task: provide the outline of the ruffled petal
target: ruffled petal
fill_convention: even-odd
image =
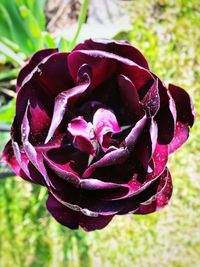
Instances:
[[[195,117],[195,113],[193,104],[191,99],[189,95],[186,91],[179,87],[172,84],[169,84],[169,90],[175,102],[177,113],[177,121],[179,121],[183,124],[188,124],[186,125],[192,126],[194,122]]]
[[[44,49],[35,53],[28,61],[23,67],[20,72],[18,76],[17,81],[16,91],[18,92],[21,88],[21,86],[23,82],[27,77],[40,62],[45,58],[49,56],[58,52],[58,49]]]
[[[133,150],[143,130],[147,122],[147,119],[145,114],[136,124],[132,129],[131,131],[125,139],[125,144],[128,150],[131,151]]]
[[[119,89],[123,103],[126,108],[130,112],[132,116],[136,116],[137,117],[141,116],[142,112],[141,111],[141,107],[138,93],[133,83],[129,78],[124,75],[120,74],[118,78],[119,88]]]
[[[83,83],[69,90],[65,91],[64,91],[57,96],[55,100],[53,115],[50,127],[45,142],[46,144],[52,138],[55,131],[61,122],[68,107],[70,101],[76,101],[80,96],[88,88],[89,84],[88,82],[84,83]]]
[[[186,142],[189,136],[189,127],[187,125],[180,122],[177,122],[175,131],[174,136],[172,140],[168,146],[169,148],[169,152],[170,154],[174,152]]]
[[[3,152],[2,155],[2,160],[7,163],[10,167],[16,174],[18,176],[30,182],[42,185],[46,184],[45,183],[43,177],[32,164],[29,160],[24,152],[20,150],[18,145],[10,140],[5,147]]]
[[[96,168],[98,168],[108,166],[115,164],[119,164],[122,163],[129,157],[130,153],[126,148],[122,148],[116,149],[116,147],[113,151],[109,152],[106,154],[99,160],[92,164],[87,168],[83,174],[83,176],[84,178],[89,177]]]
[[[145,110],[148,115],[151,116],[151,117],[156,115],[160,107],[160,98],[158,88],[158,79],[156,79],[153,84],[148,91],[142,100],[142,103]]]
[[[176,113],[176,109],[174,101],[169,91],[168,91],[160,80],[158,80],[159,82],[159,86],[160,104],[160,108],[155,118],[158,126],[158,140],[159,144],[165,145],[170,143],[173,138],[176,125],[176,117],[177,117]]]
[[[92,73],[92,80],[91,87],[94,88],[101,84],[109,78],[115,73],[122,73],[131,79],[137,89],[143,86],[150,81],[154,80],[152,74],[146,69],[138,65],[132,61],[126,58],[124,58],[108,52],[96,50],[74,50],[68,57],[68,65],[70,73],[73,78],[76,82],[77,73],[81,65],[88,64],[91,69]]]
[[[46,203],[47,208],[50,213],[57,221],[63,225],[68,227],[71,229],[78,229],[79,225],[79,216],[78,212],[72,210],[64,206],[59,202],[58,202],[50,193]]]
[[[156,195],[148,201],[144,203],[141,203],[140,206],[135,213],[136,214],[148,214],[159,210],[165,207],[169,203],[172,193],[173,189],[171,176],[168,170],[167,175],[167,177],[161,179],[158,187],[158,191]]]
[[[95,217],[87,216],[83,214],[80,212],[74,211],[64,206],[59,202],[51,195],[49,195],[46,205],[47,205],[47,208],[51,214],[57,221],[63,225],[68,227],[71,229],[78,229],[79,225],[86,231],[91,231],[104,228],[108,223],[112,220],[113,216],[102,216],[100,215]]]
[[[127,58],[131,60],[141,66],[147,69],[149,68],[146,60],[140,51],[136,48],[126,41],[120,41],[101,39],[96,39],[94,40],[90,39],[76,46],[73,51],[78,50],[99,50],[108,52],[113,53],[122,57]]]

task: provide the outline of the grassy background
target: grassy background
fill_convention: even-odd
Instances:
[[[199,1],[145,0],[134,0],[130,11],[133,28],[130,33],[122,33],[116,37],[127,38],[144,53],[149,62],[151,69],[164,81],[174,83],[186,89],[193,97],[197,114],[197,120],[191,132],[190,138],[186,145],[170,158],[169,166],[173,177],[174,191],[170,206],[157,213],[144,216],[129,215],[121,217],[115,217],[106,229],[90,233],[86,233],[81,230],[71,231],[59,225],[48,214],[45,208],[46,191],[42,188],[29,184],[19,178],[1,179],[0,184],[0,265],[7,267],[84,267],[95,266],[110,267],[114,266],[123,267],[131,266],[144,267],[158,266],[163,267],[198,267],[200,263],[200,174],[200,122],[199,118],[200,110],[200,14]],[[1,146],[4,142],[7,136],[1,136]]]

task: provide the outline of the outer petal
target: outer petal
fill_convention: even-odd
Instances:
[[[181,88],[172,84],[169,84],[169,90],[175,102],[176,107],[177,111],[177,121],[179,121],[184,124],[186,124],[192,126],[194,122],[195,117],[195,113],[193,104],[191,99],[187,92]]]
[[[166,169],[158,178],[153,180],[153,182],[149,184],[149,185],[145,190],[134,196],[128,199],[124,205],[124,209],[118,214],[135,213],[142,203],[150,202],[155,199],[156,196],[162,191],[164,187],[167,182],[168,177],[168,173]]]
[[[131,60],[141,66],[148,69],[148,64],[146,60],[139,50],[126,41],[118,41],[102,39],[103,40],[98,39],[94,40],[90,39],[76,46],[73,51],[76,50],[99,50],[109,52]]]
[[[32,164],[27,157],[19,148],[17,144],[18,143],[13,143],[13,146],[11,141],[12,140],[10,140],[5,147],[2,156],[2,160],[6,162],[16,174],[18,176],[19,176],[25,180],[32,182],[37,184],[44,185],[44,180],[42,176]],[[13,151],[13,147],[15,148]]]
[[[174,137],[168,146],[169,146],[169,153],[173,153],[174,152],[186,142],[189,136],[189,127],[187,125],[180,122],[177,122],[176,127],[175,134],[174,132]]]
[[[79,219],[78,212],[72,210],[64,206],[59,202],[58,202],[50,193],[46,203],[46,205],[48,210],[51,214],[57,221],[63,225],[68,227],[71,229],[78,229],[79,223]]]
[[[86,231],[90,231],[104,228],[108,223],[112,220],[113,216],[102,216],[100,215],[96,217],[90,217],[85,215],[80,212],[74,211],[64,206],[60,203],[51,195],[49,195],[47,202],[47,207],[52,216],[60,223],[72,229],[76,229],[80,226]]]
[[[175,128],[176,126],[176,109],[174,101],[169,91],[168,91],[160,80],[158,80],[159,82],[159,86],[160,104],[160,108],[155,118],[157,122],[158,126],[158,140],[159,144],[165,145],[170,143],[174,135]]]
[[[22,83],[26,78],[40,62],[45,58],[53,54],[58,52],[58,49],[45,49],[37,52],[32,56],[21,70],[18,76],[17,81],[16,91],[18,92],[20,90]]]
[[[145,203],[140,204],[140,206],[135,213],[136,214],[148,214],[157,211],[161,209],[168,204],[171,197],[173,188],[172,185],[172,180],[170,174],[168,170],[166,181],[162,180],[161,181],[158,188],[159,193],[157,193],[155,197],[154,197],[149,201]]]

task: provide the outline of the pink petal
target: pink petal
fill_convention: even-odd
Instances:
[[[95,155],[95,150],[91,140],[95,139],[94,138],[94,134],[93,127],[91,123],[87,123],[83,118],[84,117],[79,116],[71,121],[68,125],[68,128],[67,128],[70,133],[74,138],[73,142],[74,146],[75,147],[79,149],[79,150],[90,154]]]
[[[97,139],[103,151],[106,152],[110,145],[111,139],[111,135],[114,133],[120,132],[120,130],[121,130],[119,126],[116,118],[114,114],[110,110],[103,108],[101,108],[97,110],[94,115],[93,120],[94,129],[96,134]]]

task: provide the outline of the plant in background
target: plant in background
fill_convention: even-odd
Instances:
[[[170,173],[166,166],[169,155],[179,148],[187,139],[189,135],[189,128],[194,124],[194,111],[192,102],[189,95],[181,88],[171,84],[167,88],[157,76],[150,71],[147,61],[139,51],[128,43],[123,41],[98,41],[88,40],[75,47],[71,53],[61,53],[56,49],[49,49],[38,51],[21,70],[17,82],[17,98],[16,113],[11,132],[11,139],[4,149],[3,158],[17,174],[26,180],[47,187],[49,195],[47,202],[47,208],[57,221],[72,229],[76,229],[80,226],[87,231],[103,228],[110,222],[114,215],[133,214],[146,214],[159,210],[168,204],[172,191],[172,183]]]

